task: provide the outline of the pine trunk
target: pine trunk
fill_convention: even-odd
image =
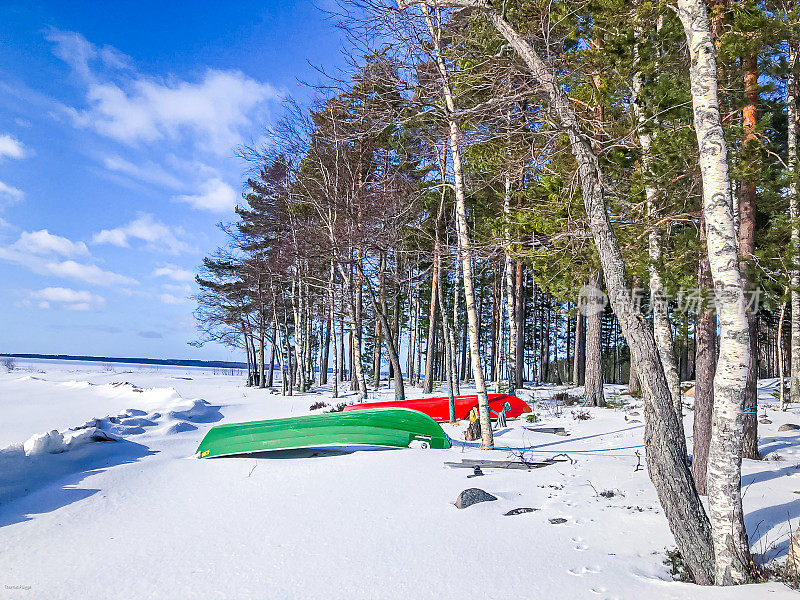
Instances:
[[[575,333],[573,369],[573,385],[578,386],[584,385],[585,379],[585,350],[586,346],[585,317],[581,309],[579,300],[576,304]]]
[[[509,332],[508,375],[508,393],[514,396],[516,389],[517,363],[518,334],[516,312],[516,303],[514,295],[514,264],[511,258],[510,226],[506,224],[505,233],[505,284],[506,302],[508,314]],[[511,178],[506,175],[506,191],[504,199],[504,215],[507,223],[510,218]]]
[[[360,343],[360,337],[357,331],[357,306],[352,295],[348,294],[345,302],[350,322],[351,357],[353,378],[359,394],[358,399],[363,401],[367,396],[367,387],[362,367],[360,354],[361,350]],[[338,266],[341,277],[346,281],[352,277],[352,273],[348,270],[346,272],[341,264]]]
[[[700,230],[701,245],[698,266],[698,286],[703,303],[698,307],[698,315],[695,330],[695,382],[692,469],[696,488],[701,495],[707,495],[707,477],[709,448],[712,430],[712,415],[714,399],[713,383],[716,371],[717,354],[716,345],[716,316],[709,304],[713,288],[713,284],[705,239],[705,222],[701,215]]]
[[[516,388],[520,389],[524,388],[523,368],[524,364],[525,326],[525,287],[523,283],[523,264],[519,259],[516,263],[516,279],[515,288],[516,292],[515,297],[516,304],[515,309],[515,316],[517,324],[516,363],[516,375],[515,380]]]
[[[757,395],[758,361],[758,320],[755,311],[758,307],[751,307],[747,313],[749,325],[751,359],[749,364],[744,394],[743,458],[756,459],[760,458],[758,447]],[[754,288],[754,277],[752,261],[755,247],[754,241],[757,192],[753,175],[749,174],[741,183],[739,238],[740,269],[745,290],[752,292]],[[756,164],[757,144],[756,134],[758,93],[757,84],[758,73],[757,66],[757,56],[750,54],[743,59],[745,104],[742,110],[742,117],[744,133],[743,146],[747,164]]]
[[[434,354],[435,322],[436,300],[438,284],[438,271],[435,267],[432,271],[430,306],[428,329],[425,372],[423,392],[428,394],[432,393],[433,389],[434,369]],[[434,244],[433,257],[433,263],[437,265],[440,248],[438,238]]]
[[[602,364],[602,349],[601,338],[602,318],[604,306],[603,301],[603,293],[600,287],[600,273],[594,270],[590,275],[586,289],[588,293],[585,297],[586,301],[584,307],[586,323],[586,356],[584,394],[584,404],[588,406],[605,406],[603,387],[604,382]]]

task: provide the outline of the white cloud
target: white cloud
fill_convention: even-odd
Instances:
[[[135,164],[118,156],[112,156],[103,158],[103,164],[108,170],[121,173],[135,179],[148,183],[173,189],[178,189],[183,186],[181,180],[152,161],[147,161],[141,164]]]
[[[93,236],[93,244],[110,244],[122,247],[130,247],[131,240],[139,240],[144,242],[147,249],[155,251],[164,251],[174,254],[195,251],[190,245],[180,239],[184,233],[181,228],[173,228],[158,221],[151,215],[142,213],[136,219],[121,227],[101,231]]]
[[[183,269],[175,265],[168,264],[156,269],[153,273],[154,276],[159,277],[166,277],[178,281],[194,281],[195,274],[191,271]]]
[[[23,232],[20,237],[10,248],[25,253],[30,253],[38,255],[45,255],[56,254],[67,257],[84,256],[89,254],[86,244],[82,242],[74,242],[64,237],[52,234],[47,229],[29,232]]]
[[[188,298],[184,297],[180,297],[167,293],[159,295],[159,299],[162,303],[170,305],[174,305],[183,304],[187,302]]]
[[[132,62],[130,58],[111,46],[98,47],[87,40],[78,32],[62,31],[55,28],[49,28],[45,34],[45,38],[54,44],[53,53],[69,65],[80,78],[87,80],[93,80],[92,63],[99,63],[99,65],[113,69],[130,69]]]
[[[138,283],[136,280],[113,272],[104,270],[93,264],[80,263],[73,260],[61,260],[65,258],[83,256],[91,258],[85,245],[81,242],[74,242],[63,237],[51,234],[46,229],[34,232],[23,232],[15,243],[6,247],[0,247],[0,260],[22,266],[37,274],[77,280],[104,286],[134,284]]]
[[[7,157],[14,159],[20,159],[26,157],[26,151],[22,143],[18,140],[10,135],[6,134],[2,134],[0,137],[0,158]]]
[[[166,284],[161,284],[163,289],[169,292],[173,292],[181,294],[188,297],[192,292],[192,287],[187,284]]]
[[[38,306],[44,309],[48,309],[54,304],[60,305],[69,310],[77,311],[100,310],[105,308],[106,301],[103,297],[84,290],[77,290],[61,287],[49,287],[31,293],[31,298],[39,301]]]
[[[229,185],[218,178],[213,178],[200,185],[200,193],[196,195],[181,195],[176,197],[176,200],[190,204],[194,209],[205,210],[213,212],[227,212],[233,209],[236,205],[238,198],[236,191]]]
[[[24,197],[24,192],[21,190],[4,183],[5,182],[0,181],[0,200],[4,199],[13,203],[22,200]]]
[[[80,263],[70,260],[60,262],[51,261],[46,263],[44,267],[47,273],[60,277],[75,279],[99,285],[133,284],[137,283],[136,280],[109,271],[105,271],[94,265]]]
[[[251,128],[254,120],[265,111],[265,103],[280,99],[278,91],[270,85],[251,78],[238,71],[227,71],[208,69],[200,81],[193,82],[172,78],[163,81],[141,75],[127,76],[117,81],[93,81],[87,85],[86,95],[88,108],[69,110],[77,126],[94,129],[101,134],[126,144],[151,143],[162,140],[178,140],[188,136],[199,149],[218,155],[229,154],[232,148],[242,143],[244,130]]]

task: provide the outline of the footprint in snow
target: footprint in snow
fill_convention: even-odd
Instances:
[[[598,566],[594,565],[595,566],[585,566],[573,569],[569,569],[568,572],[573,575],[578,576],[582,576],[588,574],[595,574],[600,573],[602,569]]]

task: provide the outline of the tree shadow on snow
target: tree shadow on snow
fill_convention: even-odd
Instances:
[[[785,476],[794,474],[799,472],[797,464],[791,464],[778,469],[764,469],[764,470],[742,476],[741,481],[743,488],[756,483],[760,483]],[[775,463],[771,461],[764,461],[773,466]]]
[[[782,450],[786,448],[795,447],[800,445],[800,435],[784,435],[786,436],[763,438],[759,440],[759,450],[763,456],[764,456],[771,452]]]
[[[87,477],[115,466],[136,462],[142,458],[157,453],[146,446],[123,439],[119,441],[88,443],[64,453],[25,456],[21,449],[8,449],[0,452],[0,527],[31,520],[37,515],[50,512],[94,495],[99,489],[74,487]]]
[[[761,541],[762,555],[769,554],[770,559],[779,558],[785,555],[788,551],[788,543],[777,543],[777,539],[770,539],[766,537],[776,526],[788,535],[789,528],[787,522],[800,516],[800,502],[792,500],[783,504],[761,508],[745,515],[745,522],[748,533],[748,538],[752,547]]]

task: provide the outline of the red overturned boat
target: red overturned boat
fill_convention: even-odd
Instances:
[[[345,411],[378,408],[407,408],[421,412],[429,416],[436,421],[448,421],[450,417],[449,412],[449,397],[437,397],[396,401],[371,402],[349,405],[344,408]],[[516,418],[525,413],[531,412],[530,406],[518,397],[506,394],[488,394],[489,405],[492,417],[496,417],[507,404],[511,408],[506,408],[506,418]],[[478,406],[478,395],[473,395],[454,396],[455,412],[455,419],[460,420],[467,419],[471,409]]]

